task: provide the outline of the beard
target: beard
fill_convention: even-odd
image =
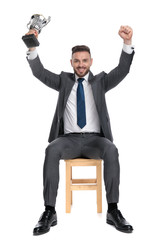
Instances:
[[[74,67],[74,73],[79,77],[84,77],[90,70],[90,68],[85,68],[87,69],[83,68],[80,68],[80,67],[76,69]]]

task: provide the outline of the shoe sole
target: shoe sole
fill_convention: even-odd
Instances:
[[[107,223],[114,226],[117,230],[125,233],[132,233],[133,230],[123,230],[121,229],[116,227],[114,223],[115,222],[111,222],[113,221],[107,219],[106,223]]]
[[[57,221],[54,221],[51,225],[51,227],[57,225]]]
[[[37,232],[33,233],[34,236],[37,236],[45,234],[49,232],[50,230],[50,228],[44,232],[39,232],[35,233]],[[57,225],[57,221],[54,221],[51,225],[51,227],[56,226]]]

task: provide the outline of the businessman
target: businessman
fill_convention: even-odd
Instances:
[[[103,159],[104,165],[104,181],[106,192],[106,198],[108,205],[106,220],[108,224],[114,225],[117,230],[127,233],[131,233],[134,229],[125,219],[118,208],[117,204],[119,201],[119,183],[120,175],[118,151],[114,144],[111,130],[110,121],[105,98],[105,94],[120,83],[126,76],[129,72],[133,57],[134,51],[132,44],[132,38],[133,32],[131,27],[127,26],[121,26],[119,32],[120,37],[122,38],[124,43],[118,66],[108,73],[104,71],[94,76],[90,70],[93,61],[89,47],[83,45],[79,45],[72,48],[72,52],[71,63],[74,73],[70,73],[62,72],[58,74],[53,73],[44,68],[37,53],[36,48],[32,48],[27,51],[27,59],[34,76],[47,86],[59,92],[58,101],[49,136],[49,144],[46,148],[43,175],[43,192],[45,209],[40,218],[33,231],[34,236],[49,232],[51,226],[57,225],[57,214],[55,209],[59,178],[59,163],[60,159],[83,158],[88,158]],[[32,29],[26,34],[34,34],[38,37],[36,30]]]

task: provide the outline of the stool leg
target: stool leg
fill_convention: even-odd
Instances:
[[[102,183],[101,168],[101,160],[99,160],[96,167],[97,179],[97,213],[102,213]]]
[[[66,213],[70,213],[71,211],[71,167],[69,162],[66,162]]]
[[[72,190],[71,193],[71,206],[72,204],[73,200],[72,202],[73,198],[72,200],[73,195],[72,194]],[[71,168],[71,184],[72,182],[72,166]]]

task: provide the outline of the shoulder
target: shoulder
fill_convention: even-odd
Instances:
[[[90,83],[95,82],[103,81],[102,80],[106,75],[106,73],[103,71],[99,73],[93,76],[91,76],[93,77],[89,79]]]
[[[74,76],[74,74],[69,72],[64,72],[63,70],[60,74],[60,76],[64,77],[68,77],[73,78]]]
[[[103,71],[96,75],[97,78],[100,79],[102,78],[107,74]]]
[[[61,78],[63,82],[64,79],[65,82],[70,81],[75,81],[75,77],[74,73],[66,72],[62,71],[60,74],[60,78]]]

